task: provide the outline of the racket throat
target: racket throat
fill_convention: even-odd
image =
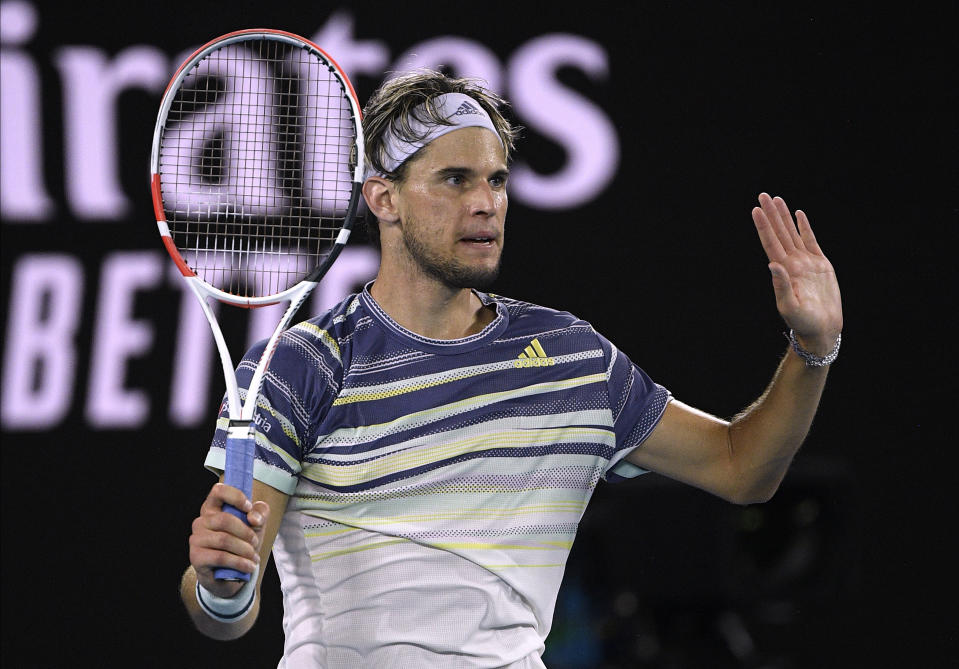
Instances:
[[[233,419],[229,421],[227,429],[227,439],[224,469],[224,483],[239,489],[244,492],[248,499],[252,497],[253,467],[255,448],[255,426],[252,420]]]
[[[244,439],[253,437],[255,428],[253,419],[230,419],[228,423],[227,432],[228,438],[233,438]]]

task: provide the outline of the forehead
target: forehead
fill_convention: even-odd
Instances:
[[[490,130],[480,127],[468,127],[449,132],[439,137],[423,148],[419,155],[410,165],[410,169],[441,169],[451,166],[467,167],[481,171],[493,171],[506,169],[505,151],[499,137]]]

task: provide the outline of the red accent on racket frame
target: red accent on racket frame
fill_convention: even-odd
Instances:
[[[185,262],[180,253],[174,244],[172,238],[169,234],[161,234],[162,241],[167,251],[183,275],[189,277],[196,275]],[[160,178],[159,174],[152,174],[151,187],[156,220],[165,224],[166,220],[162,205],[162,201],[160,193]]]
[[[151,188],[153,199],[153,203],[156,219],[158,221],[166,222],[165,215],[162,206],[162,200],[160,188],[160,178],[159,174],[153,174],[151,180]]]
[[[187,277],[195,276],[195,274],[185,262],[175,246],[171,237],[167,235],[162,235],[162,240],[169,254],[183,275]]]

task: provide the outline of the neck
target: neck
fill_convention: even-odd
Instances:
[[[472,290],[452,288],[426,277],[411,278],[401,281],[392,279],[381,271],[371,289],[371,294],[379,306],[399,325],[423,337],[442,340],[460,339],[481,332],[495,317],[495,310],[484,305]]]

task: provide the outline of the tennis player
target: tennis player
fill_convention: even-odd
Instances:
[[[508,173],[515,132],[500,112],[504,101],[471,81],[423,71],[388,81],[369,101],[364,122],[371,173],[362,188],[383,258],[375,281],[328,312],[291,328],[282,338],[258,401],[254,499],[222,484],[213,485],[192,527],[189,567],[182,580],[181,596],[198,629],[216,639],[236,638],[249,630],[257,617],[260,581],[271,551],[282,582],[285,644],[279,668],[330,667],[539,667],[563,573],[579,522],[596,485],[654,471],[742,505],[766,501],[775,493],[809,428],[840,341],[842,315],[838,282],[803,213],[792,215],[783,200],[763,194],[751,215],[769,263],[777,306],[791,333],[791,342],[769,385],[757,401],[729,422],[680,403],[586,322],[570,314],[483,292],[497,276],[504,242]],[[223,411],[205,465],[216,472],[223,469],[226,415]],[[254,574],[249,584],[215,581],[211,571],[219,565]],[[239,383],[248,383],[262,344],[239,365]],[[249,526],[221,510],[225,502],[246,510]]]

